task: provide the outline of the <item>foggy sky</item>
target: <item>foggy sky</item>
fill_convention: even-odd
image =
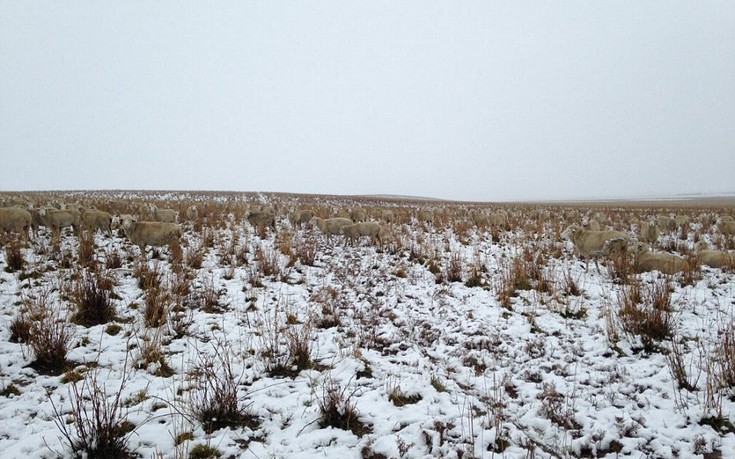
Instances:
[[[131,189],[267,191],[336,194],[390,194],[487,201],[604,198],[735,191],[735,1],[537,1],[420,1],[72,2],[0,1],[0,190]]]

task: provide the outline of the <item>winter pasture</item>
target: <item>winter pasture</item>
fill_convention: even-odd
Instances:
[[[695,458],[735,458],[735,278],[731,261],[718,269],[703,265],[695,244],[703,240],[710,249],[735,250],[728,217],[735,214],[732,201],[631,203],[499,204],[251,193],[91,192],[0,194],[0,207],[90,209],[95,208],[114,216],[110,232],[80,226],[53,231],[36,218],[28,241],[12,229],[0,236],[0,455],[3,459],[76,457],[101,458],[569,458],[576,457]],[[166,246],[139,248],[126,235],[118,216],[133,215],[139,222],[154,220],[152,205],[173,209],[181,234]],[[604,245],[595,260],[585,260],[562,234],[571,225],[624,232],[628,243]],[[325,235],[314,220],[339,216],[380,224],[376,237]],[[642,271],[641,226],[655,226],[650,251],[679,255],[673,272]]]

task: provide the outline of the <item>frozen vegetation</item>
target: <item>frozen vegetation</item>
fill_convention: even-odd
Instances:
[[[702,265],[701,250],[733,251],[735,242],[725,223],[734,209],[725,204],[666,203],[619,206],[614,204],[550,206],[411,201],[399,199],[232,193],[89,192],[57,194],[1,194],[0,207],[46,208],[55,203],[98,209],[113,216],[112,232],[41,226],[28,242],[12,224],[2,236],[0,255],[0,456],[4,458],[111,457],[172,458],[565,458],[570,457],[735,458],[735,280],[731,262],[717,268]],[[643,223],[652,251],[679,256],[674,276],[642,269],[631,245],[600,244],[593,249],[562,237],[565,228],[591,220],[637,244]],[[132,214],[139,222],[154,221],[156,207],[170,209],[182,235],[157,248],[129,241],[118,216]],[[347,215],[360,208],[359,219],[384,225],[380,240],[327,232],[307,223]],[[650,230],[659,214],[680,223]],[[595,256],[599,265],[588,267],[584,256]]]

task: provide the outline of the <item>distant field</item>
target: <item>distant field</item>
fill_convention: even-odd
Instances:
[[[0,444],[2,458],[103,457],[189,458],[208,457],[266,458],[671,457],[735,458],[735,257],[719,268],[706,265],[702,247],[732,256],[735,244],[728,222],[735,214],[735,197],[645,201],[524,203],[474,203],[392,196],[333,196],[256,192],[144,191],[0,192],[0,208],[45,209],[45,221],[32,214],[26,235],[10,226],[0,236]],[[133,228],[174,228],[171,238],[147,240],[143,252]],[[325,220],[336,217],[367,223],[329,234]],[[111,218],[108,228],[86,226],[84,213],[93,209]],[[595,227],[616,236],[593,248],[583,241]],[[58,207],[79,221],[54,230],[51,219]],[[653,254],[673,261],[654,270],[642,261]],[[177,223],[146,226],[169,208]],[[138,220],[122,227],[123,214]]]

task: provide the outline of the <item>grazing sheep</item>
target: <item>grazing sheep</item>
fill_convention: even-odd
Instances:
[[[315,214],[315,211],[310,209],[303,209],[299,211],[299,215],[298,222],[301,225],[308,224]]]
[[[590,231],[600,231],[601,229],[600,223],[595,219],[594,218],[590,218],[583,221],[583,229]]]
[[[190,205],[186,210],[186,216],[189,221],[193,221],[197,220],[198,216],[198,210],[196,206],[194,205]]]
[[[340,217],[324,219],[317,217],[313,217],[310,222],[311,226],[316,227],[329,238],[333,235],[338,235],[343,234],[342,228],[353,224],[353,221],[347,218]]]
[[[181,235],[181,231],[179,225],[175,223],[165,222],[136,222],[134,218],[130,215],[122,215],[121,217],[123,230],[131,242],[139,247],[143,256],[145,256],[145,247],[149,245],[157,247],[171,244],[178,241]]]
[[[0,209],[0,230],[4,233],[12,232],[21,234],[25,240],[29,239],[28,231],[32,226],[32,216],[27,210],[16,207],[4,207]]]
[[[178,214],[178,212],[173,209],[159,209],[156,205],[152,204],[150,206],[150,211],[152,214],[155,221],[160,222],[176,223]]]
[[[718,231],[724,235],[730,236],[735,235],[735,221],[722,218],[717,224]]]
[[[275,231],[275,213],[269,209],[267,210],[255,211],[251,211],[246,217],[249,223],[254,227],[260,232],[264,231],[266,227],[270,227]]]
[[[355,222],[364,222],[367,218],[367,213],[365,209],[363,208],[356,208],[351,210],[350,214],[350,218]]]
[[[709,249],[705,241],[699,241],[695,246],[697,257],[697,263],[700,265],[705,265],[714,268],[731,268],[735,267],[735,253],[733,252],[718,250],[713,250]]]
[[[677,228],[681,228],[685,226],[685,225],[689,223],[689,218],[686,216],[682,215],[678,215],[674,217],[675,225]]]
[[[393,211],[391,210],[385,209],[381,211],[381,219],[385,222],[390,224],[394,222],[395,220],[395,216]]]
[[[75,210],[58,210],[54,208],[42,208],[40,211],[40,216],[45,226],[51,229],[53,235],[59,236],[62,228],[71,227],[75,235],[78,234],[81,218],[79,212]]]
[[[507,212],[502,210],[495,212],[491,213],[488,218],[488,222],[490,226],[498,227],[506,225],[508,218]]]
[[[373,241],[378,241],[380,244],[384,242],[380,236],[388,234],[379,223],[373,222],[358,222],[351,225],[342,226],[342,232],[351,244],[358,240],[361,237],[368,237]]]
[[[81,215],[81,227],[84,229],[93,231],[100,230],[104,232],[109,236],[111,236],[112,221],[112,217],[110,213],[94,209],[87,209]]]
[[[676,229],[676,223],[674,219],[669,216],[663,215],[658,215],[656,218],[657,223],[661,231],[672,231]]]
[[[477,227],[482,228],[490,226],[490,219],[488,215],[482,212],[478,211],[471,211],[470,216],[472,220]]]
[[[432,223],[434,218],[434,214],[432,210],[427,208],[421,208],[418,213],[417,218],[420,223],[425,223],[430,224]]]
[[[654,243],[658,240],[660,233],[658,226],[655,220],[650,220],[642,223],[639,232],[639,237],[642,242],[649,243]]]
[[[41,218],[39,210],[32,207],[30,207],[26,210],[31,214],[32,220],[31,227],[34,237],[37,233],[40,226],[45,226]]]
[[[642,243],[638,243],[635,247],[633,253],[635,257],[634,269],[638,273],[654,271],[655,270],[665,274],[672,275],[687,270],[688,266],[687,260],[681,256],[663,252],[651,252],[648,244]]]
[[[586,230],[576,225],[572,225],[560,234],[571,241],[579,255],[586,259],[593,258],[598,271],[599,267],[597,257],[609,254],[611,242],[620,240],[622,245],[627,245],[629,238],[627,234],[619,231],[612,231],[608,230],[602,231],[598,231]],[[588,263],[586,263],[586,270],[588,267]]]

